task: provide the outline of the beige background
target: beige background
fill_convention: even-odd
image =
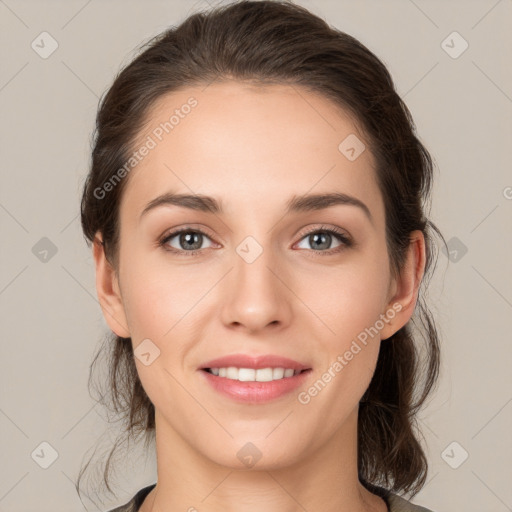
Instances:
[[[108,0],[52,1],[0,0],[0,47],[1,171],[0,220],[2,232],[0,279],[0,301],[2,328],[0,426],[1,437],[0,512],[69,512],[85,510],[72,484],[82,461],[107,426],[87,391],[88,366],[106,328],[96,296],[93,261],[81,233],[78,213],[81,188],[89,161],[90,142],[98,100],[122,65],[128,62],[138,44],[208,4],[204,2]],[[441,251],[430,297],[438,320],[444,358],[440,388],[420,418],[429,452],[430,470],[427,486],[414,500],[438,512],[505,512],[512,509],[512,373],[512,338],[510,332],[512,312],[512,175],[511,171],[512,53],[512,0],[434,1],[421,0],[369,1],[297,1],[359,39],[385,62],[415,119],[419,134],[437,163],[432,218],[450,242],[452,262]],[[154,460],[134,459],[120,472],[119,502],[105,504],[104,510],[127,501],[139,488],[155,481]],[[44,60],[30,45],[45,30],[59,43],[56,51]],[[52,447],[59,456],[46,470],[39,466],[52,455]],[[459,56],[464,40],[449,35],[456,30],[470,46]],[[42,253],[49,246],[48,238],[57,252]],[[99,510],[85,498],[87,510]]]

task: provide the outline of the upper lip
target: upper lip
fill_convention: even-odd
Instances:
[[[203,364],[199,369],[214,368],[220,368],[231,367],[244,368],[261,369],[270,367],[273,368],[281,368],[299,370],[303,370],[310,369],[310,367],[294,360],[282,356],[267,354],[269,355],[253,356],[242,354],[234,354],[211,360]]]

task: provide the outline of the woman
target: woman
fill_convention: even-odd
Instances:
[[[435,325],[419,291],[433,260],[432,234],[440,231],[425,217],[424,204],[430,193],[433,167],[430,155],[417,138],[409,111],[395,91],[391,77],[382,62],[356,39],[331,27],[304,8],[288,2],[244,1],[199,13],[159,35],[121,72],[100,104],[92,163],[82,197],[82,228],[93,246],[99,302],[113,336],[109,341],[112,405],[125,417],[128,436],[143,433],[147,441],[155,437],[158,481],[142,490],[115,512],[327,510],[349,512],[426,511],[399,495],[418,492],[426,481],[427,459],[415,433],[415,415],[434,386],[439,371],[439,343]],[[425,329],[425,362],[418,359],[418,337],[411,334],[411,322],[418,316]]]

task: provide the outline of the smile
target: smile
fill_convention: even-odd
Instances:
[[[214,375],[224,378],[245,382],[249,382],[253,381],[260,382],[268,382],[292,377],[301,373],[301,370],[297,370],[279,367],[273,368],[270,367],[258,369],[250,368],[239,368],[231,366],[232,367],[212,368],[208,368],[204,370]]]

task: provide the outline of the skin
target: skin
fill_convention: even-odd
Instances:
[[[135,358],[141,382],[156,410],[157,486],[144,501],[141,512],[208,510],[214,512],[293,511],[386,512],[386,502],[368,491],[357,481],[357,408],[375,370],[380,344],[407,323],[413,312],[425,266],[425,248],[422,232],[413,232],[404,270],[399,279],[392,279],[385,239],[384,203],[376,181],[373,156],[367,149],[354,161],[349,161],[337,147],[351,133],[364,140],[353,120],[324,97],[294,86],[274,85],[260,87],[229,81],[191,88],[161,97],[151,110],[141,140],[193,95],[199,103],[131,172],[120,206],[120,262],[116,274],[98,243],[94,244],[97,294],[107,323],[118,336],[131,337],[134,349],[148,337],[161,353],[148,367]],[[198,369],[209,359],[235,353],[282,355],[308,364],[313,370],[302,388],[274,401],[259,405],[238,403],[208,387]],[[398,303],[403,307],[369,342],[307,405],[296,400],[299,392],[308,388],[348,349],[355,337]],[[285,214],[285,203],[294,195],[335,191],[353,195],[370,208],[372,222],[359,207],[338,204],[319,211]],[[226,213],[214,214],[170,205],[157,208],[138,220],[147,202],[166,191],[211,195],[221,200]],[[190,225],[208,232],[196,256],[175,236],[168,244],[184,253],[182,257],[157,244],[172,229]],[[327,248],[317,248],[305,231],[323,226],[341,228],[356,244],[333,253],[342,243],[333,236]],[[254,236],[264,252],[250,264],[235,251],[246,236]],[[236,453],[250,441],[261,451],[261,459],[250,469],[240,462]]]

